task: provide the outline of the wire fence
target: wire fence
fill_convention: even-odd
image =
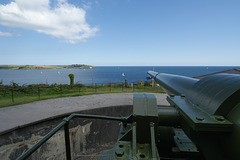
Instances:
[[[133,92],[163,92],[163,91],[160,87],[154,86],[147,84],[134,84],[116,83],[112,83],[104,84],[94,83],[93,85],[89,85],[87,86],[80,84],[71,85],[61,84],[54,84],[50,85],[44,84],[33,85],[23,86],[19,86],[15,85],[9,86],[0,85],[0,107],[17,104],[20,104],[38,100],[54,98],[60,97],[75,96],[87,95],[91,94],[110,93]]]

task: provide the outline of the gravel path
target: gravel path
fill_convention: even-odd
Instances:
[[[26,125],[54,117],[66,115],[84,110],[88,110],[98,108],[104,107],[119,106],[133,105],[133,93],[113,93],[111,94],[101,94],[84,96],[74,97],[68,97],[38,101],[26,104],[8,107],[0,108],[0,134],[10,131],[19,127],[22,127]],[[169,105],[166,99],[167,94],[153,93],[156,96],[158,105]]]

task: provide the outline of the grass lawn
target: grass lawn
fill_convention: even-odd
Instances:
[[[137,87],[137,86],[127,88],[120,85],[115,85],[111,86],[107,85],[85,86],[78,86],[76,85],[72,87],[67,85],[60,86],[55,84],[50,86],[46,88],[36,87],[15,88],[12,90],[11,88],[5,89],[1,89],[0,92],[0,107],[4,107],[27,103],[42,100],[57,98],[62,97],[68,97],[79,96],[96,94],[113,93],[120,93],[139,92],[163,93],[165,93],[162,89],[161,87],[141,86]]]

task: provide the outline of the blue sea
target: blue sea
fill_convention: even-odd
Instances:
[[[0,70],[0,81],[4,84],[8,85],[12,82],[18,83],[19,85],[28,84],[51,84],[55,83],[60,84],[69,84],[69,79],[68,75],[72,73],[75,77],[74,78],[74,82],[83,84],[87,85],[96,84],[119,83],[124,82],[124,79],[128,79],[128,83],[136,83],[139,81],[146,81],[147,71],[152,70],[157,72],[168,73],[187,76],[192,77],[207,74],[234,68],[240,68],[239,66],[208,66],[210,67],[204,66],[145,66],[138,66],[134,67],[134,66],[129,67],[125,66],[113,66],[109,67],[97,66],[96,68],[90,69],[51,69],[29,70],[3,70],[5,69]]]

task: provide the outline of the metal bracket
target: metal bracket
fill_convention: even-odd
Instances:
[[[222,116],[212,115],[203,110],[199,107],[189,102],[185,97],[179,96],[169,96],[168,95],[167,100],[172,104],[179,110],[180,114],[187,123],[193,130],[198,131],[203,131],[224,132],[231,132],[233,128],[233,124]]]

